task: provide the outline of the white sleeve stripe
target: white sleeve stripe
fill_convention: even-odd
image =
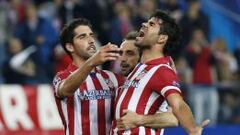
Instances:
[[[165,96],[165,93],[169,90],[174,90],[172,89],[179,91],[181,94],[181,91],[178,87],[174,86],[168,86],[164,87],[161,91],[162,96]]]

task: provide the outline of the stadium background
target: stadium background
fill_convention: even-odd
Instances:
[[[55,73],[60,70],[64,69],[70,61],[59,45],[58,36],[60,30],[64,25],[72,19],[78,17],[86,17],[92,22],[95,33],[96,31],[97,44],[99,47],[109,42],[119,45],[126,33],[132,30],[138,30],[142,22],[148,19],[150,14],[157,8],[167,11],[171,16],[175,18],[181,27],[183,32],[181,44],[174,56],[179,76],[181,80],[183,93],[186,100],[190,105],[193,110],[194,106],[194,102],[201,102],[197,97],[195,101],[192,98],[196,92],[194,88],[201,86],[198,97],[202,96],[206,97],[204,107],[199,109],[203,112],[209,111],[208,104],[213,104],[215,110],[212,111],[214,118],[211,124],[204,130],[204,134],[209,135],[237,135],[240,130],[240,68],[240,1],[236,0],[130,0],[34,0],[0,0],[0,135],[7,135],[17,134],[28,135],[52,135],[62,133],[60,120],[57,113],[52,96],[51,82]],[[196,44],[209,48],[209,55],[211,59],[202,60],[203,64],[211,63],[197,69],[192,65],[191,52]],[[199,78],[190,74],[194,72],[201,72],[207,70],[211,71],[212,74],[206,76],[202,75],[203,83],[194,83],[194,79]],[[119,72],[119,68],[116,63],[105,63],[102,68]],[[182,128],[171,128],[166,130],[166,134],[172,135],[177,134],[184,134]],[[215,93],[204,94],[204,91],[210,91],[209,87],[216,89]],[[198,117],[206,118],[207,116],[203,114],[194,114]],[[213,81],[203,80],[207,78],[215,78]],[[203,55],[208,55],[203,52],[202,50]]]

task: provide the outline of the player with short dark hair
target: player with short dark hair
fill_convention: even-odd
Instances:
[[[84,19],[75,19],[70,24],[65,26],[62,31],[60,37],[61,43],[64,49],[71,57],[73,62],[69,66],[66,70],[58,73],[55,77],[53,82],[55,93],[55,97],[57,105],[64,127],[66,135],[96,135],[94,134],[104,135],[108,134],[110,130],[112,118],[112,109],[111,109],[113,102],[114,98],[114,93],[117,88],[122,85],[124,78],[109,71],[99,69],[96,66],[101,64],[107,61],[114,60],[118,60],[119,54],[113,52],[118,52],[119,48],[115,45],[111,44],[110,43],[102,47],[97,52],[95,45],[95,40],[93,32],[90,24],[88,20]]]
[[[177,117],[180,123],[190,135],[200,135],[204,126],[208,124],[208,121],[204,121],[200,127],[196,125],[191,111],[187,104],[184,101],[181,96],[181,92],[177,76],[173,69],[170,65],[170,59],[166,55],[170,55],[175,46],[177,46],[180,35],[179,29],[176,23],[165,13],[160,11],[156,11],[150,18],[147,22],[143,23],[138,35],[136,39],[136,46],[139,47],[142,52],[141,61],[128,76],[122,88],[122,91],[117,95],[115,103],[115,119],[113,123],[113,127],[112,134],[163,134],[163,130],[159,129],[155,129],[148,127],[141,126],[131,129],[128,128],[131,123],[130,119],[123,119],[125,114],[126,109],[135,113],[143,115],[148,115],[155,114],[158,110],[161,105],[162,105],[166,99],[169,105],[173,110],[174,115]],[[120,127],[126,130],[119,130],[117,124],[121,125]]]

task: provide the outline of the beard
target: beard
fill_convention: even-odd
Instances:
[[[136,41],[135,45],[138,49],[139,48],[140,51],[147,50],[145,49],[150,49],[152,47],[150,45],[142,43],[137,43]]]

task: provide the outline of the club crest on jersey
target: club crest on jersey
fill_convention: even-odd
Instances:
[[[108,78],[106,78],[105,81],[108,86],[111,90],[115,88],[114,85],[114,83]]]
[[[137,81],[144,77],[147,72],[148,71],[144,70],[142,71],[141,71],[135,79]]]
[[[53,81],[53,85],[55,88],[60,84],[61,80],[61,78],[59,77],[55,77]]]
[[[180,88],[180,84],[176,81],[173,81],[172,85],[173,83],[173,86],[179,87],[177,88]]]

